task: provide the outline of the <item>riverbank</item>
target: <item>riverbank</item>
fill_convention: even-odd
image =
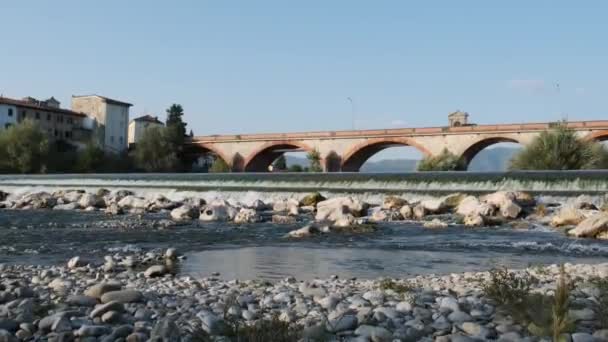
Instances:
[[[493,283],[489,272],[418,276],[407,279],[379,279],[369,280],[343,279],[338,277],[301,281],[291,277],[272,283],[256,280],[221,280],[216,276],[197,278],[166,274],[165,261],[175,262],[176,251],[170,250],[162,254],[141,256],[155,264],[139,271],[125,267],[108,267],[108,261],[102,264],[74,258],[64,265],[46,266],[1,266],[0,284],[0,337],[7,341],[37,338],[81,339],[94,337],[102,341],[112,341],[121,338],[131,342],[159,338],[170,340],[202,340],[236,334],[263,334],[257,327],[273,328],[277,334],[283,333],[288,341],[304,338],[319,341],[337,339],[387,341],[470,341],[490,339],[505,341],[536,341],[534,326],[517,318],[488,295],[484,288]],[[608,341],[608,332],[602,324],[603,307],[598,306],[606,294],[594,279],[605,279],[608,275],[608,264],[588,265],[566,265],[565,270],[569,278],[577,282],[570,293],[568,338],[574,341]],[[551,296],[555,291],[560,272],[557,265],[513,271],[514,277],[534,277],[531,292]]]

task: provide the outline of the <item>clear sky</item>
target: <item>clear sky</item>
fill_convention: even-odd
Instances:
[[[608,1],[360,1],[354,0],[258,1],[80,1],[7,1],[0,1],[3,46],[0,56],[0,93],[10,97],[32,96],[42,98],[55,96],[68,108],[71,94],[95,93],[134,103],[132,118],[147,112],[164,118],[166,109],[172,102],[184,105],[185,118],[196,134],[205,134],[348,129],[352,126],[350,96],[355,103],[356,128],[377,128],[445,125],[447,113],[459,109],[468,111],[476,123],[489,123],[558,120],[563,117],[570,119],[608,119]]]

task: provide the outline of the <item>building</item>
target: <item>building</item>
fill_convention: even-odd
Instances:
[[[52,97],[44,102],[31,97],[27,97],[20,100],[3,97],[0,97],[0,129],[4,129],[10,126],[28,119],[35,121],[46,134],[50,140],[63,140],[75,143],[87,142],[91,136],[91,130],[86,128],[87,115],[83,113],[60,108],[60,102]]]
[[[163,127],[164,123],[162,122],[156,117],[148,115],[145,115],[134,119],[130,121],[128,128],[128,141],[129,145],[134,144],[138,142],[142,136],[145,130],[151,127]]]
[[[457,111],[448,115],[449,126],[452,127],[466,126],[469,125],[468,120],[469,115],[467,112]]]
[[[76,111],[87,113],[87,115],[95,120],[95,129],[94,138],[101,147],[108,152],[119,153],[127,150],[128,146],[128,131],[129,109],[132,104],[97,95],[85,95],[81,96],[72,96],[72,109]]]

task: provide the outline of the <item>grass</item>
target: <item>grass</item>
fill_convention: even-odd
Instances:
[[[485,295],[497,304],[499,308],[505,311],[519,323],[528,327],[530,333],[537,336],[552,336],[554,341],[561,341],[564,333],[572,331],[574,327],[573,323],[567,315],[570,308],[570,294],[573,288],[573,283],[566,275],[564,266],[562,264],[555,292],[552,296],[532,292],[533,287],[539,281],[527,271],[519,274],[509,271],[505,268],[495,268],[490,271],[490,279],[482,281],[482,288]]]
[[[240,342],[265,342],[269,341],[278,342],[294,342],[302,340],[302,327],[281,321],[276,314],[270,319],[263,319],[251,324],[246,324],[234,317],[229,317],[226,321],[225,330],[220,334],[225,337],[221,341]],[[189,332],[192,342],[211,342],[217,340],[198,327]]]
[[[415,298],[414,293],[416,289],[415,285],[408,281],[404,280],[397,282],[390,278],[382,279],[379,284],[379,290],[384,291],[390,290],[400,295],[402,299],[407,300],[411,302],[415,302]]]
[[[539,204],[535,207],[534,212],[534,214],[539,217],[543,217],[547,216],[548,212],[547,206],[543,204]]]

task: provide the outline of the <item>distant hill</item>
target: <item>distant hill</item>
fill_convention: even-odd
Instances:
[[[506,171],[510,160],[514,154],[518,152],[520,148],[502,147],[482,150],[471,163],[469,167],[469,171],[487,172],[494,171]],[[365,163],[361,168],[361,172],[410,172],[416,170],[417,160],[409,159],[386,159],[377,161]],[[305,167],[309,164],[307,159],[295,156],[286,155],[287,166],[298,164]]]

